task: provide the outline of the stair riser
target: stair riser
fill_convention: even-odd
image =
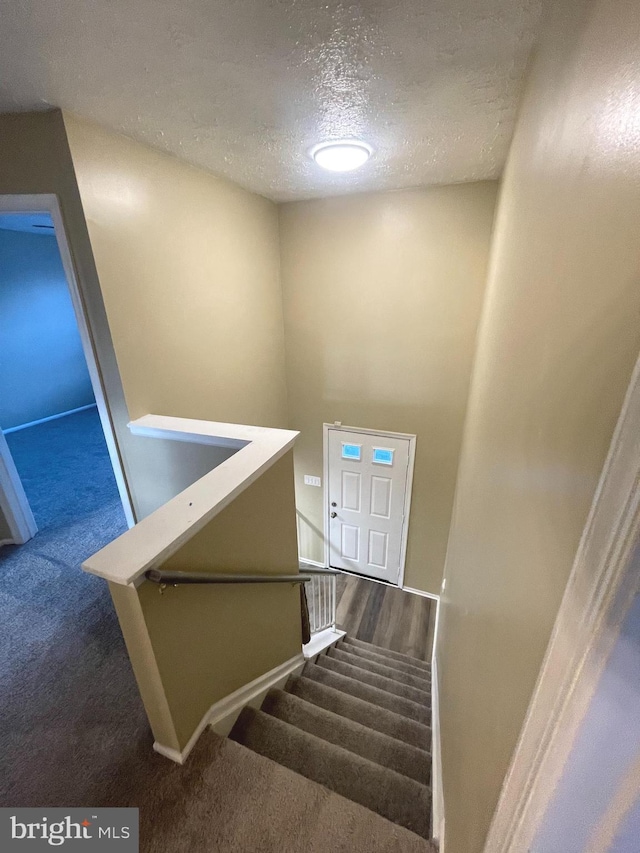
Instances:
[[[307,664],[303,673],[305,677],[315,680],[376,705],[394,712],[429,727],[431,720],[430,708],[426,707],[350,678],[331,671],[322,667]]]
[[[342,662],[332,657],[320,656],[317,661],[318,665],[382,690],[425,707],[430,707],[431,703],[430,693],[397,682],[393,680],[366,670]]]
[[[387,649],[347,636],[344,638],[344,642],[363,649],[370,652],[402,662],[420,669],[429,673],[431,668],[429,664],[417,658]]]
[[[416,677],[395,669],[391,666],[383,665],[360,656],[349,653],[343,645],[340,649],[335,647],[329,649],[327,653],[329,657],[332,657],[347,664],[361,668],[382,676],[425,692],[429,692],[431,688],[431,684],[429,680]]]
[[[292,676],[284,689],[307,701],[387,735],[430,753],[432,738],[430,728],[393,712],[319,682],[304,678]]]
[[[294,771],[418,834],[425,838],[429,837],[430,792],[429,788],[324,741],[297,728],[252,708],[245,708],[230,735],[232,739]]]
[[[376,763],[426,785],[430,783],[431,758],[429,754],[364,726],[321,708],[294,695],[275,689],[269,692],[262,705],[261,710],[289,724]]]
[[[354,645],[345,640],[336,644],[335,648],[342,649],[348,653],[386,666],[392,666],[398,671],[406,673],[431,682],[431,675],[430,670],[423,669],[394,659],[390,659]]]

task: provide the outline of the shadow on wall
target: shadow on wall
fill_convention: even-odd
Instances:
[[[136,460],[136,484],[142,497],[139,501],[140,518],[145,517],[232,456],[238,450],[231,448],[198,444],[151,437],[131,436],[130,441]]]
[[[0,427],[5,430],[92,404],[95,400],[67,283],[56,239],[52,234],[35,234],[3,229],[0,215],[0,351]]]

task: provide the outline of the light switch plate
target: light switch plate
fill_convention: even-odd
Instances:
[[[317,476],[308,475],[304,475],[304,484],[317,487],[321,487],[321,478]]]

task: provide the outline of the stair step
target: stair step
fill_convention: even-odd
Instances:
[[[300,729],[268,714],[247,706],[241,713],[230,734],[230,738],[292,770],[369,809],[425,838],[429,838],[430,808],[430,789],[426,786]]]
[[[389,657],[427,671],[430,672],[431,668],[429,664],[417,658],[398,652],[391,650],[351,637],[347,635],[344,639],[345,642],[386,657]]]
[[[360,680],[345,676],[329,669],[315,664],[307,663],[302,674],[307,678],[317,681],[333,688],[389,710],[422,724],[426,727],[430,725],[431,717],[430,708],[365,683]]]
[[[361,668],[382,676],[427,692],[431,690],[431,685],[430,680],[403,672],[388,664],[382,664],[364,657],[353,654],[347,651],[348,646],[344,647],[332,647],[327,651],[327,655],[345,663]]]
[[[158,853],[391,853],[438,853],[432,843],[360,805],[293,771],[207,728],[202,734],[185,765],[168,767],[164,759],[154,760],[156,768],[145,793],[145,806],[141,810],[141,833],[145,839],[140,850]],[[180,790],[168,778],[175,770]],[[182,792],[182,801],[176,799],[176,792]],[[186,802],[188,831],[184,820]]]
[[[261,705],[261,710],[302,730],[394,771],[426,785],[430,785],[431,757],[429,753],[409,745],[306,701],[300,697],[279,689],[271,689]]]
[[[328,685],[305,677],[291,676],[285,687],[286,691],[329,711],[358,723],[370,729],[387,735],[423,751],[431,752],[431,729],[427,726],[387,709]]]
[[[431,701],[430,693],[402,683],[359,667],[341,661],[334,657],[329,657],[321,654],[316,661],[317,665],[378,688],[426,707],[430,707]]]
[[[417,676],[422,679],[431,680],[431,674],[430,669],[426,670],[408,663],[384,656],[352,644],[348,642],[348,637],[333,646],[336,648],[358,657],[376,662],[386,666],[392,666],[398,671]]]

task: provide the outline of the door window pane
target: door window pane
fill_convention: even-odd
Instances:
[[[386,448],[373,448],[373,456],[372,460],[374,463],[388,465],[393,465],[393,460],[394,450]]]
[[[342,458],[351,460],[360,461],[361,457],[361,445],[357,444],[343,443],[342,444]]]

